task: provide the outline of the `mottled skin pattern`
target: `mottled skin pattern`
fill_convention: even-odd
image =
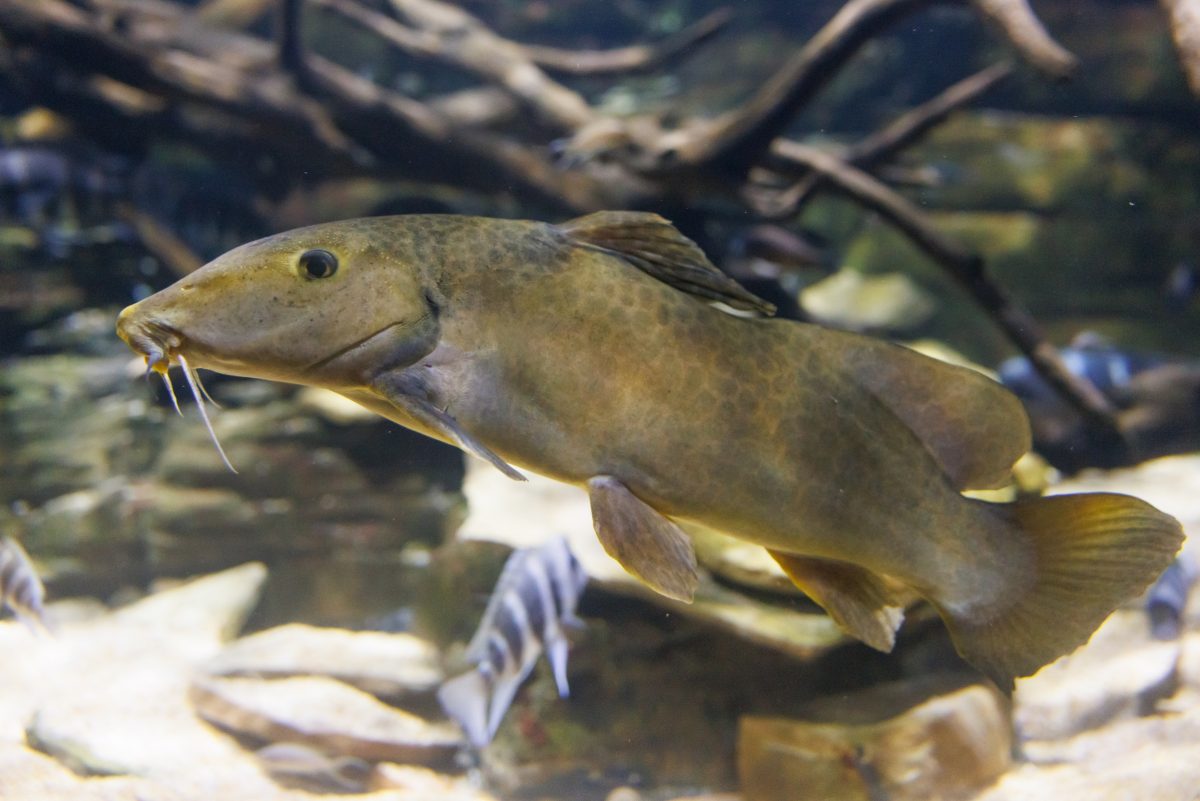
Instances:
[[[219,371],[330,388],[407,427],[458,445],[518,479],[514,465],[589,489],[598,537],[631,572],[671,597],[689,598],[697,577],[688,538],[665,518],[713,529],[774,549],[783,569],[852,633],[879,648],[890,648],[899,618],[880,574],[899,580],[937,604],[961,653],[1004,687],[1085,641],[1116,605],[1140,592],[1170,561],[1182,538],[1178,522],[1132,497],[1098,493],[996,506],[966,499],[959,490],[995,486],[1029,444],[1028,424],[1016,398],[983,377],[874,340],[792,322],[732,316],[687,293],[713,290],[733,303],[745,302],[690,243],[654,215],[602,213],[559,225],[439,215],[352,220],[295,230],[242,246],[122,313],[117,331],[156,370],[179,358]],[[315,278],[303,265],[312,248],[336,255],[337,272]]]
[[[644,274],[621,259],[573,244],[553,225],[444,215],[353,220],[292,232],[238,248],[180,284],[135,307],[188,334],[185,349],[194,364],[227,372],[330,387],[403,425],[445,440],[371,389],[380,375],[406,369],[425,388],[431,401],[508,462],[577,485],[600,473],[615,476],[656,510],[683,521],[693,521],[778,550],[847,560],[896,577],[950,603],[987,595],[976,565],[992,556],[983,509],[962,498],[915,434],[843,367],[849,350],[878,343],[790,321],[737,318]],[[273,292],[268,267],[316,246],[338,254],[343,268],[330,282],[296,282],[291,275]],[[174,299],[201,290],[221,299],[219,308]]]
[[[458,256],[449,241],[445,274],[455,278],[441,287],[448,298],[441,342],[474,354],[466,371],[431,381],[437,396],[463,425],[512,463],[573,484],[603,473],[616,477],[654,508],[672,517],[695,521],[779,550],[850,560],[925,588],[949,590],[950,572],[965,564],[952,552],[961,548],[969,566],[988,554],[965,530],[964,518],[976,510],[955,491],[919,440],[872,395],[837,368],[848,338],[817,328],[786,321],[734,318],[643,274],[618,259],[559,244],[552,228],[544,227],[529,234],[553,245],[540,264],[525,247],[491,253],[481,266],[466,243]],[[459,298],[472,298],[470,311],[456,312]]]

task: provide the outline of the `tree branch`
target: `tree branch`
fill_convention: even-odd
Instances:
[[[471,73],[510,92],[529,108],[561,130],[573,130],[589,122],[593,117],[592,110],[582,96],[551,79],[530,60],[522,46],[498,36],[476,19],[456,9],[460,22],[449,34],[443,29],[414,29],[401,24],[352,0],[312,0],[318,5],[335,12],[357,23],[406,53],[440,62]],[[442,10],[431,0],[406,0],[408,11],[419,2],[432,16]]]
[[[1040,70],[1059,80],[1068,78],[1079,67],[1077,58],[1053,39],[1036,16],[1026,0],[971,0],[972,4],[986,17],[994,22],[1024,58]]]
[[[805,165],[823,175],[831,185],[901,230],[922,250],[951,274],[972,296],[1030,361],[1047,382],[1082,415],[1089,426],[1113,447],[1123,449],[1124,442],[1117,426],[1111,404],[1091,383],[1068,370],[1055,349],[1045,338],[1035,320],[987,276],[982,257],[965,249],[939,232],[913,204],[871,176],[818,149],[794,142],[777,141],[772,148],[772,157]]]
[[[691,25],[655,43],[636,45],[606,50],[572,50],[536,45],[521,45],[526,56],[543,68],[558,73],[579,76],[598,76],[622,73],[646,72],[669,64],[688,55],[697,47],[723,31],[733,17],[732,9],[724,7],[712,12]]]
[[[895,153],[913,144],[957,109],[972,102],[1011,74],[1013,66],[1006,62],[987,68],[954,84],[930,100],[908,111],[877,132],[848,147],[840,156],[841,160],[860,169],[869,169],[891,158]],[[792,216],[807,203],[824,181],[823,173],[813,170],[799,180],[793,187],[775,198],[771,216],[777,220]]]

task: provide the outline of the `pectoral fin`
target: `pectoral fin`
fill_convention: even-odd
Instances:
[[[843,630],[877,650],[890,652],[894,645],[895,633],[904,619],[904,601],[881,578],[862,568],[848,563],[805,557],[769,550],[771,555],[797,587],[822,607]]]
[[[587,482],[595,531],[605,550],[631,574],[665,596],[691,603],[699,580],[697,561],[690,539],[678,526],[638,498],[618,480],[609,476],[595,476]]]
[[[468,452],[490,463],[510,478],[520,481],[527,481],[526,477],[463,429],[455,418],[426,399],[416,390],[420,387],[408,387],[402,375],[377,385],[376,389],[386,396],[387,400],[419,424]]]

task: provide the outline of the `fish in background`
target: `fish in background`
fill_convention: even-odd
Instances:
[[[17,541],[6,536],[0,544],[0,600],[23,622],[32,629],[48,629],[43,608],[44,587],[30,559]]]
[[[1162,456],[1200,449],[1200,362],[1175,356],[1121,349],[1095,333],[1083,332],[1059,352],[1067,369],[1087,380],[1109,400],[1116,412],[1116,422],[1125,443],[1120,449],[1095,437],[1077,412],[1042,380],[1025,357],[1009,359],[998,368],[1000,380],[1021,399],[1030,416],[1035,450],[1062,471],[1072,473],[1087,467],[1110,468],[1135,464]]]
[[[1184,616],[1192,587],[1200,576],[1200,564],[1194,555],[1184,551],[1164,572],[1147,593],[1145,605],[1149,619],[1152,636],[1159,640],[1174,640],[1181,636]]]
[[[560,697],[569,696],[566,669],[569,644],[563,629],[582,625],[574,613],[588,578],[562,536],[540,546],[516,550],[506,561],[478,628],[468,646],[465,658],[476,666],[467,672],[444,682],[437,695],[446,713],[461,725],[473,747],[482,748],[491,741],[518,690],[544,650],[551,666]]]
[[[1076,336],[1068,346],[1059,350],[1060,357],[1069,371],[1087,380],[1110,400],[1138,374],[1168,363],[1169,358],[1157,354],[1124,350],[1094,332],[1083,332]],[[1000,381],[1024,402],[1035,418],[1040,412],[1049,413],[1066,407],[1060,396],[1045,382],[1026,357],[1014,357],[1002,363],[998,369]]]

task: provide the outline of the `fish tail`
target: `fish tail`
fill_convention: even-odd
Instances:
[[[484,747],[491,739],[487,718],[487,710],[490,691],[487,680],[478,670],[471,670],[461,675],[443,682],[436,695],[448,716],[459,723],[471,744],[478,749]]]
[[[994,680],[1000,688],[1010,692],[1015,677],[1026,676],[1081,645],[1118,606],[1139,594],[1170,564],[1183,539],[1178,521],[1137,498],[1108,492],[1047,497],[1004,505],[980,504],[992,521],[1004,526],[1003,539],[1025,543],[1033,557],[1029,587],[1008,603],[994,602],[980,606],[937,604],[961,656]]]

